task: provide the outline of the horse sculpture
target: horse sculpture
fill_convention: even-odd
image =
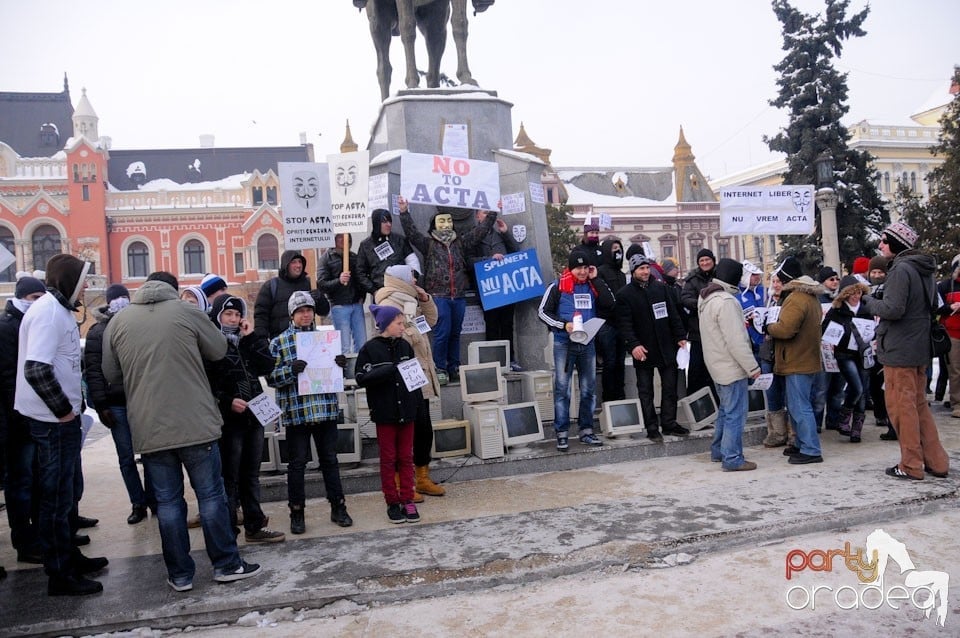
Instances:
[[[440,84],[440,63],[446,44],[446,24],[450,20],[458,57],[457,78],[461,84],[476,84],[469,69],[466,50],[467,28],[466,0],[353,0],[354,6],[360,9],[366,8],[372,37],[377,56],[377,73],[382,99],[387,99],[393,70],[388,56],[392,35],[399,35],[405,51],[406,72],[405,83],[407,88],[417,88],[419,84],[419,74],[416,64],[415,47],[416,31],[418,27],[424,36],[428,55],[426,79],[428,88],[437,88]],[[486,10],[495,0],[473,0],[474,14]]]

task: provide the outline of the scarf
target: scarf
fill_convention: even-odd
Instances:
[[[454,241],[456,240],[457,236],[456,231],[452,229],[445,229],[443,230],[435,229],[431,232],[431,236],[438,241],[448,246]]]

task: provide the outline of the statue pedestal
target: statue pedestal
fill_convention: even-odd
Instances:
[[[546,284],[554,279],[541,181],[544,164],[537,157],[513,150],[513,135],[510,111],[512,104],[498,97],[496,92],[472,87],[405,90],[384,101],[367,146],[371,157],[370,176],[387,174],[392,203],[400,187],[401,151],[425,154],[441,154],[446,124],[466,124],[468,131],[468,154],[471,159],[495,162],[499,165],[501,194],[523,193],[525,201],[525,211],[502,217],[509,227],[523,225],[527,233],[520,249],[535,248]],[[544,360],[544,350],[549,335],[546,326],[536,318],[540,298],[515,304],[515,358],[526,370],[549,369],[552,363]],[[435,211],[432,206],[411,205],[411,213],[418,227],[425,232]],[[461,209],[453,215],[457,232],[466,232],[475,222],[473,211]],[[461,361],[466,364],[467,343],[485,338],[484,334],[470,333],[461,337]],[[531,183],[539,193],[535,202],[531,197]],[[475,294],[467,304],[478,305],[478,300]],[[403,233],[398,222],[392,232]]]

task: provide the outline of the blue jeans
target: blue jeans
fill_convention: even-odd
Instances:
[[[438,311],[438,317],[436,325],[432,328],[433,340],[433,356],[435,365],[438,370],[455,371],[460,368],[460,335],[467,302],[464,298],[433,297]]]
[[[255,533],[266,525],[266,518],[260,503],[260,483],[259,478],[261,458],[264,442],[264,429],[253,416],[249,416],[257,425],[237,426],[224,426],[219,444],[223,470],[224,487],[228,502],[231,526],[237,529],[237,508],[242,507],[245,530],[249,533]]]
[[[812,456],[821,456],[821,448],[811,399],[813,386],[817,373],[810,374],[796,374],[786,375],[787,406],[795,428],[797,443],[800,453]]]
[[[748,379],[742,379],[727,385],[714,384],[720,398],[714,436],[711,445],[711,458],[722,460],[722,468],[729,470],[734,470],[740,467],[745,461],[743,454],[742,437],[746,419],[748,403]]]
[[[596,354],[593,342],[585,345],[573,343],[566,339],[560,340],[555,339],[553,348],[554,358],[554,403],[555,413],[553,427],[556,433],[565,433],[569,431],[570,423],[570,381],[575,368],[578,372],[578,379],[580,392],[579,403],[578,430],[580,435],[593,432],[593,414],[595,402],[596,368]]]
[[[334,328],[340,332],[342,354],[357,353],[366,341],[366,329],[362,304],[356,303],[348,305],[335,305],[331,307],[331,315]]]
[[[840,372],[839,376],[846,381],[846,392],[843,401],[842,406],[855,412],[861,414],[865,413],[867,394],[869,387],[869,370],[864,370],[859,367],[854,359],[844,358],[837,359]]]
[[[334,420],[285,427],[289,454],[287,481],[288,499],[289,506],[303,508],[305,504],[305,481],[304,476],[306,465],[310,458],[310,441],[312,437],[316,446],[320,468],[323,477],[326,497],[330,503],[336,504],[342,502],[344,497],[336,451],[338,428]]]
[[[786,395],[785,378],[781,375],[774,375],[770,388],[766,392],[767,411],[772,412],[777,412],[786,408]],[[773,373],[774,366],[773,362],[761,361],[760,365],[762,374]]]
[[[37,446],[31,437],[27,420],[18,414],[7,414],[11,418],[5,452],[7,473],[4,488],[8,520],[11,532],[11,544],[19,551],[35,550],[38,542],[39,501],[35,483],[37,460]]]
[[[116,420],[117,424],[110,430],[117,453],[120,471],[132,506],[156,508],[156,499],[149,481],[141,482],[140,474],[135,461],[131,432],[127,416],[126,406],[110,406],[109,410]]]
[[[836,429],[840,419],[840,410],[843,399],[844,378],[841,374],[822,371],[816,374],[811,398],[817,427],[825,426],[829,429]],[[826,413],[826,421],[824,424],[824,413]]]
[[[234,533],[230,523],[230,515],[223,483],[219,449],[216,443],[206,443],[142,455],[147,476],[154,488],[157,499],[157,512],[163,555],[169,578],[177,585],[191,583],[195,572],[195,564],[190,554],[190,541],[186,521],[187,507],[184,497],[183,469],[185,469],[197,498],[205,546],[216,575],[234,572],[242,565]]]
[[[81,441],[80,419],[78,415],[74,420],[66,423],[46,422],[28,418],[31,437],[37,445],[39,480],[39,511],[38,530],[45,571],[48,576],[67,576],[71,571],[71,560],[74,553],[70,516],[75,504],[74,492],[76,464],[79,457]]]

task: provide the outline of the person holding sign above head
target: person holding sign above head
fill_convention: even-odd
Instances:
[[[393,217],[390,212],[384,209],[374,209],[371,218],[372,229],[370,237],[364,239],[358,247],[356,277],[363,293],[373,296],[384,284],[384,273],[389,266],[406,264],[418,272],[423,272],[419,259],[406,238],[392,233]]]
[[[406,321],[403,312],[396,307],[371,305],[370,309],[375,319],[380,335],[371,339],[361,349],[356,360],[356,380],[358,385],[367,389],[368,402],[372,419],[375,423],[380,451],[380,470],[381,486],[387,506],[387,516],[391,523],[417,523],[421,519],[414,503],[414,468],[413,455],[414,421],[423,398],[420,388],[428,382],[412,348],[403,338]]]
[[[347,233],[336,234],[334,248],[328,249],[321,259],[318,268],[318,288],[326,294],[331,306],[331,312],[334,328],[340,332],[342,353],[346,354],[357,352],[366,340],[366,328],[363,310],[363,302],[365,295],[355,275],[357,268],[357,254],[349,252],[348,260],[344,260],[344,244]]]
[[[237,508],[242,506],[245,540],[249,543],[268,543],[285,541],[284,533],[267,529],[267,517],[261,508],[259,474],[264,438],[264,427],[248,407],[247,403],[264,392],[258,377],[269,374],[273,370],[274,359],[269,350],[267,338],[255,334],[247,316],[246,304],[242,298],[226,294],[215,298],[210,313],[211,319],[228,340],[226,356],[218,361],[205,363],[206,373],[224,423],[219,443],[222,462],[222,474],[230,512],[231,525],[237,533]]]
[[[403,230],[411,243],[424,256],[424,290],[433,297],[438,309],[438,321],[434,328],[433,355],[441,385],[445,385],[448,380],[458,381],[460,361],[460,334],[466,307],[465,293],[471,286],[467,266],[466,257],[492,229],[497,217],[497,212],[480,211],[483,215],[482,221],[461,237],[454,229],[452,214],[441,209],[434,214],[426,236],[417,229],[409,213],[407,200],[400,196],[398,203]]]
[[[310,441],[312,437],[316,446],[327,499],[331,505],[331,521],[342,527],[350,527],[353,522],[347,511],[339,470],[336,449],[338,437],[337,421],[339,409],[336,393],[300,394],[298,386],[298,376],[307,368],[307,362],[297,356],[296,336],[298,332],[313,331],[315,316],[314,299],[308,291],[295,291],[288,300],[289,327],[270,342],[270,351],[274,359],[274,368],[267,378],[268,384],[276,389],[277,403],[283,412],[282,421],[286,431],[290,459],[288,464],[287,485],[292,534],[305,534],[305,493],[304,472],[310,456]],[[346,363],[345,356],[338,355],[335,362],[343,367]]]

